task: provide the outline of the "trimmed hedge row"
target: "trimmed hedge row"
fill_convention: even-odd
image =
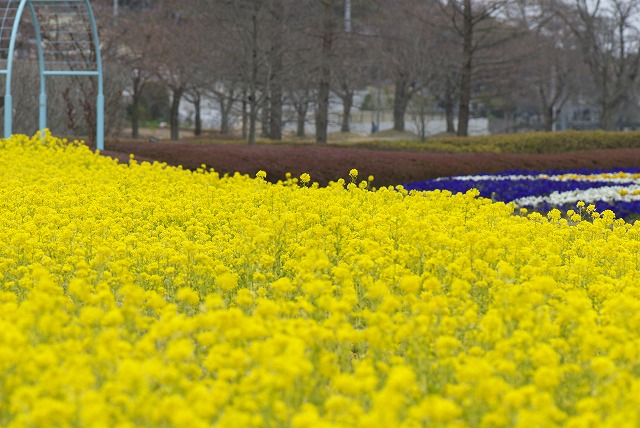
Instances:
[[[416,141],[379,141],[356,144],[362,147],[385,149],[399,149],[455,153],[554,153],[603,149],[640,148],[640,131],[565,131],[561,132],[536,132],[512,134],[500,134],[466,137],[440,137],[429,139],[423,143]]]

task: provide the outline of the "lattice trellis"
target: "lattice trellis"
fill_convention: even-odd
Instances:
[[[6,88],[4,100],[5,118],[4,134],[6,139],[11,136],[13,115],[11,91],[12,68],[17,45],[29,45],[29,39],[34,39],[40,71],[40,111],[39,126],[41,131],[47,127],[46,120],[47,105],[46,88],[46,76],[88,76],[97,78],[96,149],[104,150],[104,102],[102,66],[96,21],[89,0],[0,0],[0,75],[6,75]],[[26,10],[33,27],[33,34],[24,36],[19,30],[20,21]]]

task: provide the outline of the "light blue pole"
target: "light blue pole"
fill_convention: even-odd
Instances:
[[[97,127],[96,145],[96,149],[101,151],[104,150],[104,93],[100,92],[97,98],[97,111],[98,111],[96,127]]]
[[[29,1],[29,7],[33,22],[37,44],[38,52],[40,75],[40,86],[39,109],[39,127],[42,139],[46,138],[44,133],[47,126],[47,102],[46,87],[45,68],[45,64],[40,26],[35,10],[31,1]]]
[[[9,137],[11,133],[11,113],[9,113],[9,120],[7,120],[7,112],[12,112],[12,102],[10,92],[10,85],[8,85],[4,100],[5,106],[5,138]],[[4,29],[8,16],[10,20],[9,13],[10,9],[8,4],[5,9],[5,12],[2,19],[2,26]],[[2,70],[2,74],[6,76],[9,74],[8,70]],[[15,26],[15,20],[14,22],[14,28]],[[7,129],[9,130],[7,135]],[[7,128],[7,123],[9,124]]]
[[[98,91],[97,100],[96,123],[96,150],[104,150],[104,104],[103,81],[103,71],[101,55],[97,27],[95,17],[89,0],[85,0],[86,7],[89,15],[93,37],[96,60],[96,64],[98,75]]]
[[[7,64],[6,83],[4,103],[4,134],[5,138],[10,138],[12,131],[12,114],[13,112],[11,90],[12,69],[13,63],[13,58],[18,30],[19,25],[25,5],[28,0],[21,0],[16,13],[13,24],[8,52],[7,55]]]
[[[99,71],[88,71],[66,70],[44,70],[43,74],[46,76],[99,76]]]

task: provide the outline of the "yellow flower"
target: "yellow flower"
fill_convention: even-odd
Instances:
[[[254,301],[253,296],[250,290],[249,290],[245,288],[238,290],[238,291],[236,300],[239,306],[244,307],[248,307],[252,305]]]
[[[190,305],[197,305],[200,299],[198,293],[194,290],[188,287],[184,287],[179,289],[175,297],[180,301],[184,302]]]
[[[182,360],[187,359],[192,357],[194,352],[194,346],[193,341],[187,338],[183,338],[172,341],[168,344],[166,354],[167,358],[171,360]]]
[[[289,278],[284,277],[277,280],[271,283],[270,288],[275,294],[280,296],[285,295],[294,291],[295,287],[292,282]]]
[[[399,284],[399,288],[408,294],[416,294],[420,291],[422,280],[421,282],[421,278],[415,275],[407,275],[400,278]]]
[[[437,354],[441,357],[445,357],[453,355],[455,351],[459,348],[461,344],[459,340],[454,337],[448,336],[441,336],[436,339],[436,343],[435,345]]]
[[[217,286],[221,289],[228,292],[233,290],[237,288],[238,284],[238,280],[236,275],[231,273],[224,273],[216,277],[215,281]]]
[[[615,364],[609,358],[605,357],[594,357],[591,361],[591,369],[600,377],[605,377],[610,375],[614,373],[616,369]]]
[[[455,403],[451,400],[446,399],[437,395],[430,395],[422,400],[419,404],[411,408],[409,411],[410,416],[414,419],[428,421],[437,424],[444,424],[453,421],[462,415],[462,409]]]
[[[561,374],[558,368],[545,367],[541,367],[537,369],[534,375],[534,381],[535,385],[541,389],[552,389],[556,387],[560,384],[561,380]]]

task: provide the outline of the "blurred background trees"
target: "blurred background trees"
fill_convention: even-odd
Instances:
[[[464,136],[474,132],[515,132],[521,130],[557,130],[573,128],[628,129],[640,126],[637,91],[640,60],[640,0],[136,0],[94,0],[109,79],[108,131],[139,138],[141,127],[168,126],[172,140],[180,138],[181,127],[199,135],[205,129],[241,137],[251,144],[258,138],[304,137],[314,133],[316,142],[326,142],[330,132],[367,134],[390,129],[400,134],[409,130],[424,138],[439,131]],[[67,89],[75,83],[61,81],[55,92],[82,98],[81,91]],[[481,118],[486,125],[479,131],[472,129],[470,123]],[[70,106],[58,121],[68,123],[65,113],[74,114]],[[24,75],[29,76],[29,66],[24,66]],[[70,124],[63,132],[74,132]]]

